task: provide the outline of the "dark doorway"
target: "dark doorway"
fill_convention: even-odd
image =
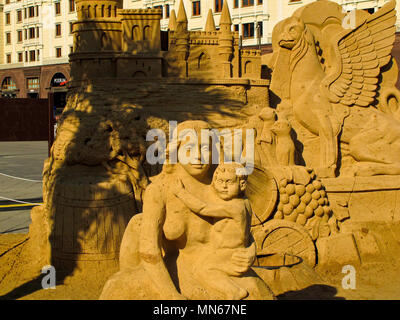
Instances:
[[[56,120],[59,118],[66,104],[66,99],[67,91],[66,84],[69,82],[64,74],[59,72],[59,73],[54,74],[53,79],[52,77],[50,85],[53,95],[53,109]]]
[[[37,99],[39,98],[39,96],[38,92],[31,92],[27,94],[28,98]]]

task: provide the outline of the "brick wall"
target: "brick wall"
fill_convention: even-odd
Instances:
[[[48,99],[12,99],[0,98],[0,141],[47,141],[48,139],[49,128]]]

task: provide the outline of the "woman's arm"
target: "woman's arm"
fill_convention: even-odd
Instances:
[[[156,288],[165,299],[186,299],[181,295],[179,294],[174,284],[166,267],[162,256],[161,245],[163,229],[162,230],[165,219],[165,201],[162,197],[163,193],[159,187],[153,183],[148,186],[144,194],[143,216],[141,225],[139,247],[139,251],[142,263],[150,278],[153,282]]]
[[[218,218],[236,218],[240,219],[243,212],[241,206],[234,206],[227,203],[227,202],[223,204],[207,203],[201,200],[197,197],[188,192],[183,186],[182,182],[179,180],[175,183],[173,183],[171,190],[175,195],[179,199],[192,211],[197,214],[204,216]]]

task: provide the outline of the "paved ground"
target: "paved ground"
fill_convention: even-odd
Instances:
[[[42,203],[42,179],[41,175],[44,161],[47,156],[47,141],[30,141],[28,142],[0,142],[0,234],[9,233],[27,233],[30,222],[30,210],[32,207],[5,199],[14,199],[22,202],[35,203]],[[6,175],[17,177],[21,179],[5,176]],[[34,180],[34,181],[21,180],[23,179]]]

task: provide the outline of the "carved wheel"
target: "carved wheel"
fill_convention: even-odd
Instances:
[[[270,220],[262,226],[258,226],[252,230],[257,246],[257,254],[260,266],[268,266],[268,256],[276,254],[294,256],[300,258],[312,267],[315,266],[316,260],[316,251],[314,243],[311,238],[306,229],[294,222],[281,220]]]
[[[267,171],[257,167],[255,167],[252,174],[248,178],[248,182],[246,190],[246,196],[250,201],[253,213],[251,224],[252,226],[256,226],[261,224],[265,222],[273,213],[277,203],[278,195],[278,190],[277,185],[273,176]]]

